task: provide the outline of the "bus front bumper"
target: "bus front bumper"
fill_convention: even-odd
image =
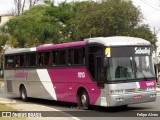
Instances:
[[[126,94],[113,95],[109,95],[108,107],[109,106],[120,106],[132,104],[141,103],[150,102],[154,102],[156,99],[156,91],[151,91],[153,92],[144,92],[140,93]]]

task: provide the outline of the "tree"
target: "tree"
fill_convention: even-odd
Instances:
[[[3,57],[4,54],[6,41],[8,40],[8,36],[0,32],[0,72],[3,67],[3,59],[4,55]],[[1,76],[0,75],[0,77],[1,77]]]
[[[80,8],[77,12],[74,21],[73,27],[76,26],[80,33],[81,33],[79,37],[82,38],[100,36],[107,36],[120,35],[124,35],[128,34],[128,29],[133,28],[137,26],[140,21],[141,23],[142,18],[142,14],[140,13],[139,9],[134,6],[131,1],[117,0],[105,0],[98,3],[96,2],[85,2],[83,6],[82,4]]]
[[[28,0],[29,2],[29,8],[33,7],[37,2],[41,1],[43,0]]]
[[[156,38],[154,34],[151,31],[148,25],[140,25],[141,22],[142,24],[143,16],[140,10],[140,9],[135,7],[130,0],[101,0],[103,1],[95,2],[91,1],[81,2],[76,2],[75,5],[78,8],[75,14],[75,17],[72,17],[70,25],[70,30],[72,30],[72,39],[76,40],[78,39],[82,39],[90,37],[98,37],[115,36],[119,35],[120,36],[129,36],[140,37],[145,39],[149,41],[155,46]]]
[[[152,44],[153,50],[156,50],[156,45],[157,39],[156,35],[153,34],[149,27],[149,25],[141,24],[143,25],[138,26],[137,28],[131,29],[130,30],[130,36],[142,38],[147,40]]]
[[[15,15],[19,15],[24,12],[25,8],[27,7],[28,8],[29,7],[30,8],[36,4],[38,2],[42,0],[14,0],[15,8],[14,13]]]
[[[54,4],[46,5],[38,5],[33,7],[19,16],[15,17],[8,22],[6,24],[3,28],[3,32],[4,31],[11,36],[8,43],[16,43],[15,47],[27,47],[36,46],[40,44],[51,43],[60,43],[64,42],[81,40],[85,38],[94,37],[120,36],[120,35],[124,36],[128,36],[139,37],[144,38],[148,40],[155,46],[156,37],[151,31],[148,25],[140,25],[143,19],[143,15],[140,11],[140,9],[135,7],[130,0],[103,0],[98,2],[91,1],[79,2],[71,2],[69,3],[63,2],[56,6]],[[51,0],[46,0],[49,1]]]
[[[20,12],[21,14],[24,10],[25,2],[25,0],[14,0],[15,8],[15,13],[16,15],[20,15]]]
[[[61,40],[59,41],[63,42],[74,41],[74,39],[72,39],[71,34],[76,31],[72,31],[71,27],[72,21],[72,20],[75,16],[77,9],[76,10],[77,5],[74,4],[76,3],[71,3],[73,2],[69,3],[63,2],[61,3],[57,6],[53,6],[49,9],[46,12],[47,15],[51,16],[60,23],[62,28],[60,32],[61,32]]]
[[[54,42],[55,43],[59,43],[62,38],[61,33],[63,27],[59,21],[55,18],[46,14],[46,10],[51,8],[49,7],[51,6],[42,5],[38,5],[31,8],[31,9],[23,13],[22,15],[18,16],[15,17],[5,24],[5,26],[3,26],[3,31],[5,31],[11,36],[10,38],[10,42],[7,43],[13,43],[13,41],[16,41],[16,45],[14,46],[21,47],[27,47],[36,46],[40,44],[50,43]],[[6,30],[4,29],[7,28]]]

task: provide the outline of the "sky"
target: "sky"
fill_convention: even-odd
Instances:
[[[140,8],[142,13],[143,14],[145,19],[144,20],[143,22],[150,25],[151,30],[153,31],[154,29],[155,27],[155,29],[158,34],[158,40],[160,45],[160,0],[132,0],[134,5],[135,5],[135,6]],[[14,7],[14,0],[0,0],[0,14],[5,14],[11,12]],[[56,0],[54,1],[59,2],[63,1],[65,0]],[[69,0],[67,1],[71,1],[73,0]]]
[[[153,32],[155,27],[155,29],[158,39],[158,43],[156,44],[160,45],[160,0],[132,0],[134,5],[135,5],[135,6],[140,8],[142,13],[144,17],[144,21],[143,22],[147,24],[149,24],[150,27]]]
[[[0,14],[5,14],[11,11],[14,6],[14,2],[13,1],[15,0],[0,0]]]

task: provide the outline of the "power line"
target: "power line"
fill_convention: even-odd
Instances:
[[[140,1],[154,9],[158,11],[159,13],[160,11],[160,9],[158,9],[154,7],[146,2],[142,0],[140,0]]]

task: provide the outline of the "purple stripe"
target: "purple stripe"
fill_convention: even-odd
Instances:
[[[81,46],[85,45],[87,43],[84,41],[77,41],[79,42],[74,42],[59,44],[55,44],[47,46],[40,46],[36,48],[38,50],[36,51],[44,50],[53,49],[64,48],[68,47]]]
[[[57,100],[61,101],[76,102],[77,102],[77,94],[78,88],[83,87],[86,89],[89,95],[90,100],[90,104],[92,104],[94,105],[98,99],[101,93],[101,90],[97,88],[97,86],[96,82],[92,82],[92,81],[86,69],[87,68],[68,68],[66,69],[48,69],[48,72],[53,84],[54,85],[57,98]],[[84,75],[83,77],[79,77],[78,73],[84,73]]]

